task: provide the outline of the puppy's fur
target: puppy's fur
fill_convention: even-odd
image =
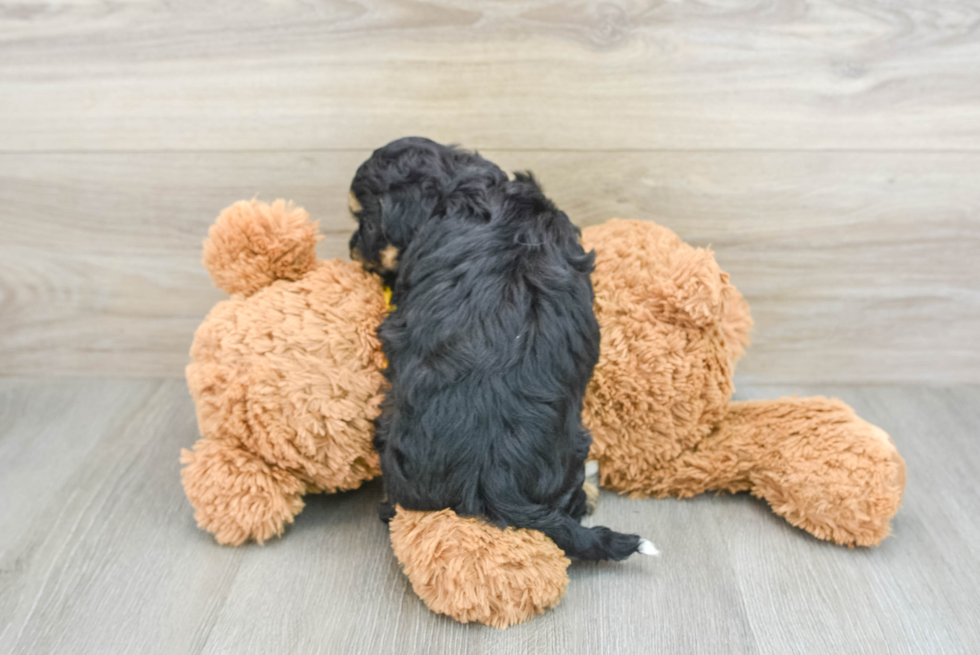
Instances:
[[[592,438],[581,422],[582,398],[599,355],[599,328],[592,310],[593,296],[590,277],[595,255],[582,249],[577,228],[544,195],[532,176],[520,173],[510,182],[500,169],[478,156],[420,139],[401,140],[379,150],[359,169],[352,188],[360,228],[351,241],[352,253],[392,284],[394,310],[378,330],[389,365],[385,373],[390,385],[376,424],[375,445],[379,453],[387,497],[381,508],[382,518],[391,518],[396,504],[411,510],[453,509],[457,514],[482,516],[498,524],[541,530],[570,556],[588,560],[623,559],[641,548],[641,538],[600,527],[584,528],[578,523],[587,508],[583,466]],[[391,247],[399,254],[394,264],[390,259]]]

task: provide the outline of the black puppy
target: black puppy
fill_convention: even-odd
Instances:
[[[393,516],[395,504],[411,510],[453,509],[459,515],[485,517],[496,524],[541,530],[569,555],[585,560],[624,559],[634,552],[657,553],[651,542],[603,527],[585,528],[578,523],[586,510],[583,467],[592,438],[581,422],[582,398],[599,355],[599,328],[593,313],[593,295],[590,277],[595,255],[581,249],[578,229],[546,198],[531,174],[519,174],[510,182],[499,168],[476,155],[420,139],[402,139],[376,151],[359,169],[352,185],[352,206],[360,226],[351,243],[352,255],[391,283],[396,308],[378,329],[388,364],[385,374],[390,384],[376,426],[375,445],[379,453],[387,497],[380,511],[385,521]]]

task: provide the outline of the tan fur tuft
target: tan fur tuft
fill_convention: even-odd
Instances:
[[[399,253],[398,249],[393,245],[388,245],[380,252],[380,263],[383,268],[388,271],[392,271],[396,270]]]
[[[348,198],[348,206],[349,210],[353,215],[358,213],[363,209],[360,203],[357,199],[353,191],[349,191]]]

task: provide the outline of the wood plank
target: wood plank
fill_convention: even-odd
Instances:
[[[178,446],[193,440],[196,428],[190,400],[179,381],[59,381],[42,384],[12,380],[0,383],[0,405],[19,409],[14,417],[4,420],[0,440],[3,453],[2,498],[20,510],[3,518],[0,563],[0,653],[63,652],[198,652],[244,553],[210,548],[210,539],[195,534],[186,499],[180,497]],[[188,539],[173,539],[183,528]],[[187,630],[168,630],[177,623]]]
[[[572,565],[569,591],[559,608],[530,623],[504,631],[459,624],[426,611],[399,570],[374,511],[381,491],[377,484],[346,494],[313,497],[284,537],[262,547],[222,548],[196,528],[179,482],[177,452],[196,438],[192,405],[181,380],[34,380],[0,379],[0,496],[8,502],[0,510],[0,652],[199,653],[245,652],[406,653],[690,653],[973,652],[980,648],[980,495],[974,482],[980,459],[973,442],[980,417],[980,387],[936,388],[921,387],[775,386],[743,388],[739,399],[774,397],[792,393],[837,395],[891,434],[909,463],[908,489],[891,537],[875,549],[846,549],[817,541],[773,515],[763,503],[742,495],[641,502],[603,492],[594,522],[650,536],[665,554],[658,560],[636,557],[619,564]]]
[[[460,5],[452,0],[352,0],[321,2],[148,3],[131,0],[109,4],[89,0],[61,3],[31,0],[0,14],[0,150],[15,151],[366,149],[410,132],[497,149],[980,149],[980,39],[977,34],[980,9],[967,2],[798,2],[657,3],[651,6],[531,0]]]
[[[813,381],[892,382],[901,381],[980,382],[980,223],[980,188],[975,183],[980,153],[612,152],[605,153],[485,151],[506,169],[534,169],[549,192],[580,226],[617,216],[657,220],[695,245],[712,245],[719,261],[751,302],[757,323],[752,347],[738,369],[742,382]],[[199,262],[201,241],[220,208],[239,198],[288,196],[308,208],[328,237],[320,246],[321,257],[346,257],[346,242],[352,227],[345,205],[347,183],[366,152],[189,153],[0,155],[0,375],[182,375],[192,334],[206,312],[224,296],[212,287]]]

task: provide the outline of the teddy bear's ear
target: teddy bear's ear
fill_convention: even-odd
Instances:
[[[710,249],[696,248],[682,248],[675,252],[669,276],[661,283],[660,292],[669,307],[673,309],[675,314],[700,327],[705,327],[719,322],[723,317],[727,287],[729,287],[729,275],[720,269]]]
[[[729,275],[720,269],[710,249],[693,248],[668,229],[649,221],[612,219],[603,224],[587,227],[582,233],[582,243],[586,250],[595,249],[596,265],[592,278],[596,296],[596,313],[601,326],[618,312],[636,315],[645,321],[679,322],[702,328],[717,325],[721,328],[732,358],[737,359],[747,344],[751,321],[747,304],[729,280]]]
[[[239,293],[249,295],[278,279],[296,280],[316,266],[315,244],[323,237],[317,235],[317,223],[310,221],[306,211],[284,200],[277,200],[270,205],[254,199],[250,201],[239,201],[224,209],[211,227],[203,249],[203,263],[218,287],[230,294]]]

